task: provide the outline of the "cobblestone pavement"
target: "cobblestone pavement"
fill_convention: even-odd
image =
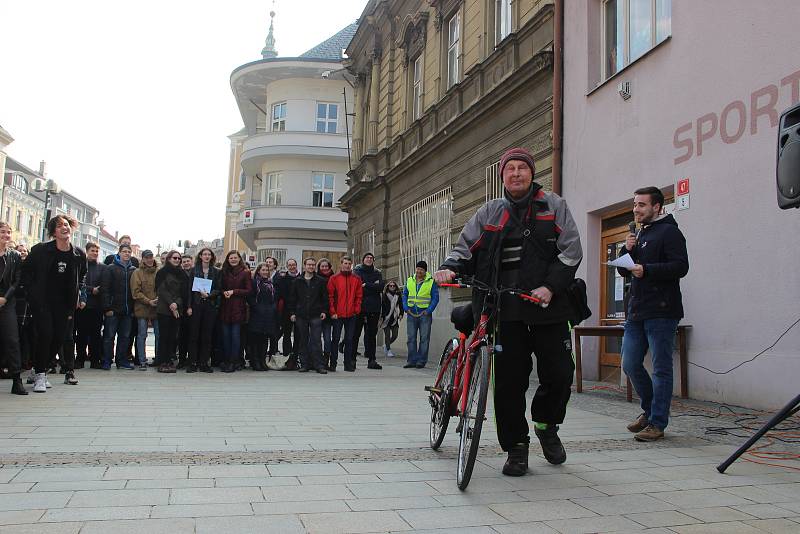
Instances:
[[[460,492],[455,485],[456,434],[451,430],[439,452],[428,449],[428,405],[423,387],[432,379],[433,369],[402,370],[402,359],[381,359],[384,369],[322,375],[286,372],[173,375],[127,371],[79,371],[80,386],[72,387],[51,376],[54,387],[44,395],[0,396],[0,533],[113,533],[364,532],[553,533],[610,532],[699,533],[800,532],[800,465],[792,460],[767,459],[768,466],[740,459],[722,476],[715,468],[749,432],[739,429],[736,436],[708,433],[709,426],[735,428],[737,418],[715,404],[678,401],[666,439],[650,445],[634,442],[624,425],[639,412],[618,392],[601,387],[573,397],[561,434],[569,455],[566,465],[550,466],[533,443],[529,476],[508,478],[498,472],[504,460],[492,424],[485,425],[478,464],[468,491]],[[794,444],[772,447],[794,453]]]

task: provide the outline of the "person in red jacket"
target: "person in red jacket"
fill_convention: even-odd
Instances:
[[[361,279],[352,272],[352,258],[348,256],[342,256],[340,266],[340,271],[328,279],[328,294],[331,320],[333,319],[333,341],[332,346],[334,350],[330,356],[329,371],[336,371],[338,353],[335,349],[339,345],[342,329],[344,329],[344,370],[348,372],[355,372],[355,354],[354,337],[357,317],[361,310],[363,292]]]
[[[222,324],[224,355],[225,361],[220,364],[222,372],[235,372],[235,364],[239,357],[241,341],[241,324],[246,321],[247,310],[246,299],[252,290],[252,282],[250,272],[238,251],[230,251],[227,255],[222,267],[221,280],[222,300],[220,318]]]

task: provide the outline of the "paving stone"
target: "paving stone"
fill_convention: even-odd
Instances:
[[[763,534],[763,531],[742,522],[725,522],[721,523],[706,523],[693,525],[677,526],[671,528],[678,534],[756,534],[758,533]]]
[[[46,468],[26,468],[14,478],[14,482],[56,482],[67,481],[90,480],[101,480],[107,468],[105,467],[50,467]]]
[[[625,495],[602,497],[579,498],[573,499],[574,502],[601,515],[620,515],[632,512],[642,512],[671,510],[677,508],[676,506],[648,495],[636,494],[638,495]],[[655,495],[661,496],[661,493]]]
[[[760,519],[772,519],[792,517],[796,516],[797,512],[792,511],[777,505],[769,504],[754,504],[750,505],[733,506],[735,509]]]
[[[289,464],[267,465],[270,476],[302,476],[325,475],[345,475],[349,473],[340,465],[335,463],[319,463],[315,464]]]
[[[63,523],[48,523],[22,524],[6,526],[0,526],[0,534],[77,534],[80,532],[88,532],[82,529],[84,523],[78,522],[73,522],[69,523],[65,522]]]
[[[318,500],[324,501],[329,500],[344,500],[356,497],[346,485],[311,485],[309,486],[262,487],[261,490],[267,502],[313,501]],[[366,486],[357,484],[352,487]],[[381,495],[372,495],[378,497]]]
[[[263,502],[264,498],[260,488],[256,487],[244,487],[218,488],[180,488],[171,490],[171,496],[169,500],[169,504],[181,505],[190,504],[213,504]]]
[[[394,497],[390,498],[362,499],[348,500],[345,502],[352,511],[370,511],[393,510],[433,508],[438,508],[444,506],[440,502],[430,497]]]
[[[315,500],[313,501],[285,502],[251,503],[255,515],[307,514],[314,513],[339,512],[348,512],[352,510],[343,500]]]
[[[525,523],[518,523],[503,525],[494,525],[493,529],[501,534],[555,534],[559,532],[542,522],[527,522]]]
[[[214,487],[214,479],[167,479],[155,480],[146,479],[142,480],[128,480],[125,486],[126,489],[165,489],[188,488]],[[225,479],[217,479],[220,480],[227,480]]]
[[[630,513],[623,516],[649,528],[677,526],[681,525],[696,524],[698,520],[677,511],[669,510],[669,511],[637,513]]]
[[[163,504],[167,504],[169,500],[169,490],[164,489],[148,490],[126,490],[90,491],[85,491],[75,492],[72,498],[69,502],[69,507],[97,507],[98,505],[107,506],[139,506]]]
[[[250,503],[237,503],[221,504],[206,503],[206,504],[180,505],[172,505],[154,506],[150,517],[155,518],[171,518],[184,517],[188,518],[205,517],[240,516],[253,515],[253,511]]]
[[[395,511],[370,511],[363,512],[323,513],[302,515],[301,520],[309,533],[344,533],[395,532],[412,530],[409,526]]]
[[[710,507],[706,508],[682,509],[679,511],[702,522],[709,523],[715,523],[757,519],[755,517],[730,507]]]
[[[120,520],[125,519],[145,519],[150,517],[151,506],[107,506],[105,507],[79,508],[69,508],[48,510],[39,521],[43,522],[92,521]]]
[[[657,493],[658,498],[679,508],[687,509],[690,508],[704,508],[718,506],[730,506],[752,504],[754,502],[725,492],[721,490],[711,489],[693,490],[666,492]]]
[[[57,491],[80,491],[103,490],[107,490],[124,489],[126,482],[125,480],[113,481],[100,481],[94,480],[82,481],[51,482],[40,482],[35,484],[30,491],[34,492]]]
[[[597,517],[576,519],[554,520],[544,522],[549,526],[553,527],[559,532],[565,534],[585,534],[609,532],[617,532],[627,530],[637,530],[641,527],[635,522],[620,516],[607,516],[605,517]]]
[[[644,471],[632,470],[609,470],[605,471],[601,471],[577,473],[574,475],[594,485],[609,485],[648,482],[653,482],[653,477]]]
[[[505,492],[479,493],[463,492],[458,494],[442,495],[436,495],[432,497],[443,506],[460,506],[481,504],[494,504],[516,502],[522,502],[528,500],[526,497],[521,496],[521,492]]]
[[[215,487],[245,487],[250,486],[254,487],[287,486],[297,486],[301,484],[297,477],[258,477],[248,478],[232,477],[230,478],[224,477],[215,479],[214,484]]]
[[[592,488],[598,492],[608,495],[622,495],[646,493],[657,493],[665,491],[674,491],[674,487],[663,482],[643,482],[623,484],[603,485],[593,485]]]
[[[276,515],[264,515],[260,516],[249,516],[210,518],[196,518],[196,534],[245,533],[272,534],[306,534],[306,530],[298,517],[289,515],[280,516]]]
[[[340,465],[347,473],[354,474],[380,474],[393,473],[420,472],[419,467],[408,461],[380,461],[376,462],[340,463]],[[269,469],[272,473],[272,468]]]
[[[188,478],[189,466],[110,466],[103,477],[103,480],[127,480],[144,479],[149,480],[172,479],[183,479]]]
[[[477,527],[466,527],[425,530],[413,530],[417,534],[495,534],[498,532],[494,528],[486,526],[479,526]]]
[[[13,468],[2,468],[0,471],[0,484],[5,484],[10,482],[15,476],[21,472],[21,469]],[[20,482],[25,482],[23,481],[17,481]]]
[[[403,519],[415,529],[426,529],[449,528],[502,524],[506,523],[507,519],[486,506],[474,505],[472,506],[448,507],[441,508],[402,510],[398,512]]]
[[[529,502],[494,504],[489,506],[489,508],[509,521],[514,523],[523,522],[532,522],[562,519],[573,519],[598,516],[594,512],[569,500],[556,500],[543,502]]]
[[[24,493],[30,490],[36,484],[32,482],[27,482],[25,483],[21,482],[19,483],[14,483],[0,484],[0,494],[7,493]]]
[[[236,477],[240,478],[269,477],[270,475],[265,465],[255,464],[257,465],[195,465],[189,466],[189,478],[213,478]]]
[[[346,485],[347,487],[357,498],[409,497],[432,495],[436,495],[440,493],[431,486],[423,482],[399,482],[395,483],[377,483],[355,484]]]
[[[320,485],[343,484],[359,484],[375,482],[380,482],[381,480],[377,474],[350,474],[348,475],[330,475],[308,476],[300,476],[295,479],[302,485]],[[274,481],[294,480],[290,477],[272,477]],[[283,484],[274,484],[278,486]]]
[[[80,530],[80,534],[139,534],[143,533],[152,534],[195,534],[195,521],[192,519],[184,519],[149,519],[134,521],[127,520],[109,521],[97,521],[85,523],[84,527]]]
[[[589,482],[575,475],[569,474],[556,474],[554,475],[537,475],[533,476],[529,475],[521,477],[507,477],[507,482],[516,488],[522,490],[569,488],[573,487],[590,486]]]
[[[745,521],[745,523],[752,527],[759,529],[759,531],[767,532],[773,534],[796,534],[800,530],[800,526],[796,522],[784,519],[763,519],[761,520]]]
[[[33,510],[55,508],[63,508],[73,495],[73,492],[41,492],[37,493],[28,493],[0,494],[0,511],[25,510]]]
[[[19,511],[6,511],[0,512],[0,526],[5,525],[11,525],[29,523],[34,523],[44,514],[45,510],[23,510]]]

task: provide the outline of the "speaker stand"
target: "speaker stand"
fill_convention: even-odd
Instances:
[[[800,411],[800,395],[798,395],[778,412],[734,453],[726,460],[717,466],[717,470],[723,474],[727,468],[755,443],[769,431],[776,426],[799,411]]]

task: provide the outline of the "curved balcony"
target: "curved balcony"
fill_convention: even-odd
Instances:
[[[260,173],[263,163],[272,157],[285,157],[297,156],[315,158],[315,157],[347,159],[347,137],[342,134],[331,134],[311,132],[282,131],[284,132],[266,132],[248,137],[243,144],[241,159],[242,168],[248,176]]]
[[[279,236],[294,240],[340,240],[344,241],[348,218],[346,213],[337,208],[330,208],[288,205],[269,205],[242,208],[236,228],[239,235],[251,249],[256,249],[255,240]],[[252,219],[252,223],[244,222]],[[247,217],[249,211],[252,216]]]

